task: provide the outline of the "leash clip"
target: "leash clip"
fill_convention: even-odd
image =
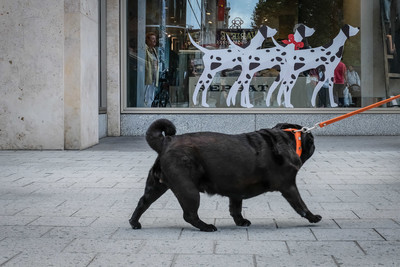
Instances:
[[[309,133],[313,130],[319,127],[319,124],[318,123],[316,124],[312,127],[304,127],[300,129],[295,131],[296,132]]]

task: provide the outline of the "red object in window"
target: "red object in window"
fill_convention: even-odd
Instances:
[[[294,35],[293,34],[289,34],[288,36],[288,40],[283,40],[281,41],[285,44],[294,44],[295,46],[295,50],[299,50],[297,49],[302,48],[304,47],[304,43],[302,42],[296,42],[294,38]]]
[[[224,21],[225,13],[226,0],[218,0],[218,21]]]

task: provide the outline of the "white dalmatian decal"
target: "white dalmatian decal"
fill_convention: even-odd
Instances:
[[[242,70],[241,74],[231,88],[226,101],[228,106],[235,103],[236,95],[241,87],[243,88],[241,95],[241,106],[249,108],[254,107],[250,102],[249,87],[254,74],[259,71],[273,68],[280,71],[280,73],[269,89],[266,100],[266,105],[270,106],[272,94],[280,83],[277,99],[278,104],[281,105],[281,100],[283,95],[285,107],[293,107],[290,100],[291,92],[300,73],[312,69],[320,68],[324,70],[324,78],[320,79],[315,87],[311,100],[311,105],[315,107],[316,97],[318,93],[325,81],[329,81],[329,94],[331,106],[336,107],[333,97],[333,82],[334,70],[342,58],[344,45],[348,38],[357,34],[359,29],[346,24],[342,28],[337,36],[330,42],[324,46],[308,49],[296,50],[301,40],[312,35],[315,30],[304,25],[297,28],[294,34],[290,36],[289,41],[285,42],[287,46],[278,44],[273,37],[276,33],[276,30],[266,26],[262,26],[246,48],[242,48],[236,45],[227,37],[231,45],[228,49],[211,50],[204,48],[193,41],[189,34],[189,37],[193,45],[204,53],[203,58],[204,70],[196,85],[192,100],[195,105],[197,104],[197,97],[201,89],[203,89],[201,105],[205,107],[210,106],[206,103],[207,97],[207,91],[216,73],[226,69],[231,69],[240,66]],[[269,37],[273,40],[275,47],[264,49],[257,49],[262,45],[263,41]]]
[[[242,51],[242,72],[237,80],[230,89],[227,99],[227,105],[230,106],[230,101],[235,106],[236,95],[242,85],[243,86],[243,90],[241,94],[241,106],[250,108],[254,106],[250,103],[249,94],[249,88],[252,78],[256,72],[266,69],[271,69],[273,68],[281,72],[280,73],[274,82],[270,87],[267,99],[268,102],[272,93],[280,83],[282,78],[286,78],[283,74],[288,74],[289,70],[286,63],[286,60],[295,49],[295,44],[289,44],[285,46],[282,46],[277,43],[273,37],[272,38],[276,46],[272,48],[255,50],[251,51],[247,50]],[[296,30],[294,36],[294,41],[299,42],[305,38],[311,36],[315,31],[315,30],[304,25],[300,25]],[[231,46],[234,46],[233,42]]]
[[[205,107],[210,107],[206,102],[207,95],[207,91],[216,73],[223,70],[228,69],[232,69],[236,67],[241,65],[242,58],[241,57],[244,50],[253,51],[262,45],[265,38],[270,37],[276,34],[276,30],[270,28],[265,26],[262,26],[257,33],[255,37],[251,39],[250,44],[246,48],[242,48],[238,46],[233,46],[235,47],[227,49],[211,50],[207,49],[197,44],[192,38],[189,33],[190,42],[199,50],[204,53],[203,58],[204,69],[196,85],[192,99],[194,104],[197,105],[197,97],[199,93],[201,88],[203,88],[201,105]],[[227,36],[229,41],[231,39]]]

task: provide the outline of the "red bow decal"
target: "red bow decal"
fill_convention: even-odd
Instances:
[[[294,36],[293,34],[289,34],[288,36],[288,40],[284,40],[282,41],[283,43],[288,45],[289,44],[294,44],[295,46],[295,50],[297,50],[304,47],[304,43],[302,42],[297,42],[294,40]]]

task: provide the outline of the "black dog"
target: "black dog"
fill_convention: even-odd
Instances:
[[[313,223],[319,222],[321,217],[310,212],[301,198],[295,182],[297,173],[305,161],[311,157],[315,148],[312,133],[301,133],[301,140],[302,152],[300,157],[296,152],[296,141],[292,132],[283,130],[288,128],[301,129],[300,125],[286,124],[279,124],[271,129],[264,129],[254,132],[236,135],[207,132],[192,133],[180,135],[175,135],[176,131],[175,127],[169,120],[161,119],[152,123],[146,134],[146,139],[151,148],[159,154],[148,176],[144,194],[141,198],[129,222],[133,229],[141,229],[139,219],[149,206],[170,188],[182,207],[184,220],[203,231],[216,231],[216,227],[201,220],[198,215],[200,200],[200,192],[211,194],[217,194],[229,197],[230,202],[229,209],[235,223],[239,226],[250,226],[250,221],[242,217],[242,200],[256,196],[269,191],[280,191],[296,212]]]

